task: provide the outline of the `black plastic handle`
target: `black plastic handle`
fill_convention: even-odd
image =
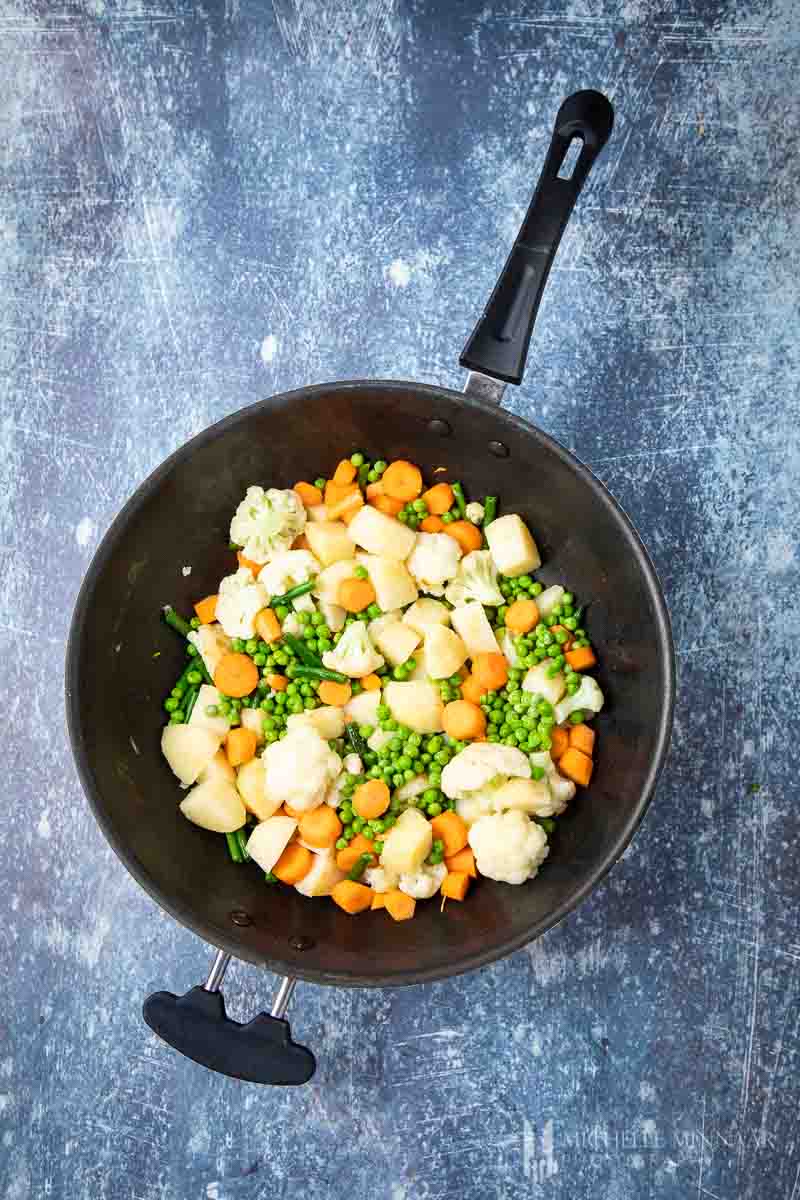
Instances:
[[[563,233],[578,196],[593,164],[609,138],[613,125],[613,109],[608,99],[599,92],[587,90],[575,93],[565,100],[559,110],[546,160],[531,203],[517,238],[484,312],[472,333],[459,360],[462,366],[508,383],[519,384],[522,379],[532,331],[545,285]],[[569,178],[561,178],[559,174],[570,144],[575,137],[582,142],[579,157]]]
[[[297,1085],[308,1082],[315,1072],[316,1062],[312,1051],[292,1041],[289,1024],[285,1020],[262,1013],[246,1024],[241,1024],[226,1016],[223,993],[198,986],[179,997],[169,992],[157,992],[146,998],[143,1007],[143,1016],[149,1027],[168,1044],[201,1065],[234,1078],[260,1084]]]

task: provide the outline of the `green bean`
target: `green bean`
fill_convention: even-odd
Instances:
[[[294,635],[287,633],[283,635],[283,641],[293,652],[303,665],[310,667],[322,668],[322,662],[318,655],[313,652],[306,646],[304,641]]]
[[[482,523],[484,528],[486,526],[495,519],[496,515],[498,500],[498,496],[486,496],[484,500],[484,517]]]
[[[187,620],[178,614],[172,606],[166,606],[163,610],[163,617],[166,623],[177,632],[185,637],[191,632],[191,626]]]
[[[368,748],[367,743],[360,733],[353,720],[346,725],[346,736],[354,753],[358,755],[363,759],[368,752]]]
[[[455,506],[458,512],[459,518],[464,518],[466,510],[466,500],[462,484],[459,482],[455,482],[451,485],[455,501]]]
[[[199,686],[195,686],[190,691],[185,698],[184,706],[185,718],[186,723],[188,724],[193,710],[199,694]]]
[[[249,861],[250,857],[247,851],[246,846],[248,839],[246,828],[244,826],[235,832],[235,836],[242,855],[243,861]]]
[[[305,582],[297,585],[282,595],[272,597],[269,603],[271,608],[275,608],[280,605],[286,605],[296,598],[306,594],[312,591],[315,584],[315,580],[309,580]]]
[[[349,872],[347,878],[351,881],[357,882],[362,876],[367,868],[373,860],[373,854],[369,852],[361,854]]]
[[[326,680],[339,683],[348,683],[348,677],[341,673],[322,667],[308,666],[295,664],[287,672],[287,676],[291,670],[291,678],[305,678],[321,680]]]
[[[228,850],[231,860],[236,863],[241,863],[244,861],[238,838],[235,833],[226,833],[225,837],[227,842]]]

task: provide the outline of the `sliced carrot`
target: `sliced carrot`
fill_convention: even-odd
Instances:
[[[334,809],[325,803],[313,810],[303,813],[299,822],[299,835],[303,841],[316,849],[323,849],[332,847],[341,835],[343,826]]]
[[[357,469],[349,459],[342,459],[337,466],[333,476],[333,481],[337,486],[346,485],[351,483],[356,479]]]
[[[578,785],[585,787],[589,784],[593,769],[593,760],[581,751],[573,747],[569,747],[559,760],[558,767],[559,771]]]
[[[202,624],[209,624],[214,622],[216,617],[216,606],[218,597],[215,593],[214,595],[210,595],[199,601],[194,605],[195,613]]]
[[[596,665],[596,658],[591,647],[580,647],[566,653],[565,657],[567,662],[575,671],[581,671],[590,669]]]
[[[304,812],[293,808],[288,802],[284,802],[283,809],[285,814],[298,821],[299,821],[304,814]]]
[[[350,613],[359,613],[375,602],[376,596],[375,590],[371,582],[366,579],[350,578],[342,581],[338,589],[337,599],[340,606]]]
[[[295,484],[293,490],[299,494],[306,508],[318,506],[323,502],[323,495],[321,490],[314,485],[304,481]]]
[[[444,532],[455,539],[459,544],[464,554],[480,549],[483,541],[483,536],[481,530],[469,521],[459,520],[446,525]]]
[[[447,482],[442,482],[426,490],[421,497],[425,502],[429,512],[434,515],[441,515],[451,509],[454,501],[454,494],[451,486]]]
[[[508,681],[508,665],[504,655],[496,652],[483,652],[477,654],[473,657],[472,670],[473,675],[483,688],[484,692],[501,689]]]
[[[570,727],[568,735],[569,745],[577,749],[590,757],[592,757],[595,739],[595,733],[587,724],[581,723]]]
[[[444,730],[451,737],[457,740],[470,740],[484,735],[486,730],[486,719],[484,713],[478,705],[462,699],[449,702],[444,707],[442,719]]]
[[[395,516],[401,511],[404,506],[403,501],[386,495],[378,495],[373,497],[369,501],[370,505],[389,516]]]
[[[371,906],[374,893],[372,889],[360,883],[345,878],[332,888],[331,896],[335,903],[347,913],[353,915],[368,910]]]
[[[214,684],[224,695],[236,698],[244,697],[254,690],[258,683],[259,674],[258,669],[250,658],[246,654],[230,652],[223,655],[219,661],[214,674]]]
[[[414,917],[416,902],[414,898],[396,888],[385,894],[385,906],[391,917],[396,921],[408,920]]]
[[[471,882],[471,877],[467,874],[463,872],[456,872],[450,871],[442,883],[440,890],[443,896],[452,900],[463,901],[465,898]]]
[[[382,682],[379,676],[375,672],[361,678],[360,683],[363,690],[370,691],[379,690],[382,686]]]
[[[461,694],[462,698],[475,704],[479,704],[481,697],[485,694],[486,689],[482,683],[478,680],[474,674],[470,674],[461,684]]]
[[[255,618],[254,623],[256,631],[261,639],[268,643],[278,640],[282,635],[281,625],[274,610],[269,607],[265,607],[258,612]]]
[[[376,910],[386,908],[386,893],[374,893],[372,899],[371,906],[371,910]]]
[[[392,498],[408,502],[418,498],[422,490],[422,476],[418,467],[405,460],[396,460],[389,465],[383,474],[382,479],[386,494]]]
[[[240,568],[246,568],[250,570],[256,578],[265,564],[256,562],[247,558],[242,551],[237,551],[237,558]]]
[[[552,760],[557,762],[569,746],[569,736],[566,730],[562,728],[554,728],[550,730],[551,744],[550,752]]]
[[[313,855],[308,849],[296,843],[289,843],[286,847],[273,868],[273,873],[283,882],[290,885],[296,884],[306,876],[313,865]]]
[[[444,523],[439,516],[431,515],[422,520],[420,527],[424,532],[433,533],[442,532],[446,527]]]
[[[444,844],[444,856],[448,859],[457,854],[467,846],[468,838],[467,826],[459,815],[453,811],[447,810],[432,819],[430,823],[434,839],[440,839]]]
[[[352,806],[357,815],[363,819],[368,820],[379,818],[389,807],[390,799],[389,788],[382,779],[372,779],[358,786],[353,795]]]
[[[373,852],[373,843],[359,833],[346,847],[337,853],[336,863],[339,869],[346,872],[351,870],[362,854]]]
[[[505,625],[513,634],[522,635],[530,631],[538,624],[540,616],[538,607],[533,599],[520,599],[511,604],[507,610],[505,618]]]
[[[367,499],[370,500],[379,496],[385,495],[385,490],[382,481],[378,480],[368,484],[365,490]]]
[[[296,550],[306,550],[311,551],[311,547],[307,537],[304,533],[297,536],[292,543],[291,549]]]
[[[271,674],[267,676],[267,682],[272,690],[278,692],[285,691],[288,685],[287,677],[280,674]]]
[[[225,749],[228,762],[233,766],[239,766],[249,761],[254,757],[257,746],[257,738],[254,731],[241,727],[235,727],[229,731],[226,738]]]
[[[337,484],[333,480],[329,480],[326,484],[324,495],[324,501],[326,505],[330,506],[359,491],[357,483]]]
[[[326,680],[319,684],[318,695],[323,704],[342,707],[350,700],[352,693],[352,689],[350,683],[340,683]]]
[[[330,521],[341,520],[347,523],[364,504],[364,499],[360,491],[355,491],[330,506],[328,510],[328,518]]]
[[[450,872],[462,872],[474,878],[478,876],[474,853],[469,846],[466,846],[455,855],[445,858],[445,864]]]

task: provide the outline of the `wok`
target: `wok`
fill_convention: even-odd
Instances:
[[[421,983],[478,968],[516,950],[557,923],[589,894],[624,851],[645,812],[667,751],[673,709],[674,663],[667,609],[652,564],[629,519],[592,473],[548,435],[498,407],[505,384],[520,382],[539,301],[564,227],[592,164],[612,131],[612,107],[601,94],[587,90],[568,97],[559,111],[543,171],[524,223],[494,291],[459,361],[470,371],[464,392],[411,382],[357,380],[315,385],[261,401],[215,424],[175,452],[139,487],[112,524],[95,555],[77,600],[67,654],[66,701],[72,746],[83,785],[100,826],[123,864],[161,907],[219,950],[207,982],[180,998],[162,991],[145,1001],[144,1018],[168,1043],[212,1069],[255,1082],[300,1083],[314,1072],[314,1055],[293,1041],[283,1014],[296,977],[322,984],[378,987]],[[542,582],[565,581],[587,607],[607,707],[597,720],[599,749],[594,779],[559,821],[550,856],[534,882],[516,888],[482,879],[465,904],[421,905],[413,921],[394,924],[380,912],[353,919],[329,902],[312,902],[290,889],[266,887],[260,872],[230,862],[220,836],[190,825],[179,812],[174,778],[161,754],[162,700],[182,666],[184,649],[158,618],[165,602],[186,610],[229,572],[228,523],[247,486],[255,481],[286,488],[354,446],[373,458],[407,458],[419,464],[428,479],[437,466],[464,480],[473,496],[499,492],[503,511],[526,515],[542,552]],[[242,1025],[226,1017],[220,984],[231,955],[286,975],[271,1012]],[[580,152],[571,174],[563,164],[572,141]],[[188,579],[176,567],[193,564]]]

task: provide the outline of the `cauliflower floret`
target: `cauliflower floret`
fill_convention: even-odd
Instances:
[[[218,664],[223,655],[230,651],[231,640],[217,622],[209,625],[202,625],[196,630],[192,630],[187,636],[188,641],[196,647],[205,666],[213,679]]]
[[[380,866],[367,868],[363,876],[363,882],[370,887],[376,892],[383,893],[393,890],[398,886],[399,876]]]
[[[319,599],[319,609],[325,619],[326,624],[333,633],[337,632],[344,628],[347,613],[344,608],[325,599]]]
[[[465,510],[465,516],[467,520],[476,525],[480,526],[484,520],[485,512],[484,505],[476,501],[472,501],[467,504]]]
[[[290,550],[276,556],[259,571],[258,580],[267,590],[270,597],[282,595],[291,588],[316,576],[321,569],[320,562],[307,550]],[[297,611],[314,611],[314,602],[309,594],[297,597],[293,604]]]
[[[509,630],[504,628],[503,632],[498,635],[498,641],[501,651],[507,659],[510,668],[516,669],[520,667],[520,657],[514,645],[515,638]]]
[[[330,786],[341,771],[341,759],[311,725],[302,725],[294,728],[279,740],[267,746],[262,757],[264,768],[264,787],[267,800],[283,804],[288,802],[295,811],[310,811],[323,802]]]
[[[446,765],[441,775],[441,788],[450,799],[459,799],[479,790],[498,776],[530,778],[531,768],[527,757],[521,750],[498,743],[471,743]]]
[[[597,713],[602,709],[604,702],[603,694],[597,682],[591,676],[583,676],[578,690],[572,695],[565,696],[554,708],[555,720],[557,724],[561,724],[569,717],[572,712],[579,711]]]
[[[415,546],[406,563],[409,572],[416,580],[421,590],[436,595],[442,595],[445,590],[444,584],[457,575],[462,552],[458,542],[447,534],[418,532],[416,536]]]
[[[384,659],[375,649],[370,639],[366,626],[363,622],[357,621],[345,628],[338,643],[334,649],[323,654],[323,664],[327,668],[355,678],[360,678],[377,670],[384,665]]]
[[[494,812],[501,812],[515,809],[533,816],[549,817],[561,812],[566,805],[559,805],[554,796],[547,779],[533,780],[512,779],[507,781],[496,791],[494,799]]]
[[[543,829],[518,809],[503,813],[483,816],[470,828],[468,836],[470,846],[475,854],[477,868],[480,874],[497,881],[518,885],[535,876],[549,852],[546,835]]]
[[[456,801],[456,811],[468,828],[481,817],[499,810],[495,800],[497,795],[509,781],[507,777],[499,776],[483,787],[478,789],[463,796]]]
[[[248,568],[241,568],[233,575],[227,576],[220,582],[216,610],[216,616],[225,633],[228,637],[249,639],[255,636],[254,620],[258,612],[267,606],[269,598],[264,586],[254,580],[252,573]]]
[[[266,491],[261,486],[249,486],[230,524],[230,540],[243,548],[246,557],[257,563],[265,563],[278,554],[288,551],[294,539],[303,532],[306,522],[306,512],[300,496],[291,489],[281,490],[272,488]]]
[[[346,772],[352,775],[359,775],[363,773],[363,766],[362,761],[359,755],[355,753],[348,753],[343,760],[343,767]]]
[[[545,777],[551,797],[548,812],[541,806],[533,810],[536,816],[547,817],[560,815],[564,811],[576,792],[576,787],[574,783],[560,774],[548,751],[539,751],[529,755],[533,767],[541,767],[545,772]]]
[[[499,606],[506,603],[497,583],[497,569],[488,550],[477,550],[469,553],[462,559],[456,578],[445,590],[445,597],[452,604],[457,607],[476,601],[484,605]]]
[[[427,899],[433,896],[441,885],[448,872],[446,865],[442,863],[435,865],[423,864],[418,870],[412,873],[401,874],[398,885],[399,890],[417,899]]]

